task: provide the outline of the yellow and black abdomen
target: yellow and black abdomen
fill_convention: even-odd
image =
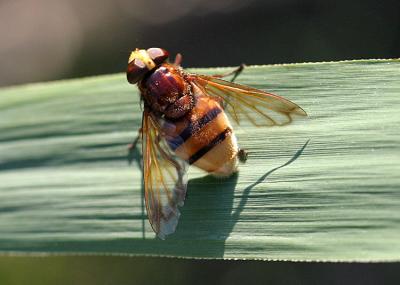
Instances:
[[[185,160],[189,163],[210,173],[219,176],[227,176],[236,171],[238,147],[236,138],[231,125],[224,111],[218,102],[212,98],[207,96],[197,96],[195,99],[195,104],[193,108],[187,115],[176,121],[170,121],[166,123],[165,133],[167,133],[167,142],[176,155]]]

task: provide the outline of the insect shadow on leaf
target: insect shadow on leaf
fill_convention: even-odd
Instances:
[[[215,257],[222,257],[225,250],[225,240],[229,237],[245,206],[249,198],[249,194],[252,189],[259,184],[265,182],[268,177],[276,171],[289,165],[297,160],[303,153],[310,141],[311,140],[307,140],[288,161],[281,165],[269,170],[256,181],[243,190],[239,203],[234,207],[235,190],[239,177],[239,173],[235,173],[230,177],[222,179],[209,175],[199,178],[189,180],[188,184],[189,192],[185,203],[185,207],[181,208],[182,215],[175,234],[167,238],[172,242],[176,241],[180,243],[179,251],[183,254],[190,252],[193,254],[200,255],[211,251]],[[146,219],[144,205],[142,201],[142,238],[145,239],[145,225]],[[135,152],[134,159],[140,167],[140,161],[141,157],[139,151]],[[196,240],[209,241],[212,242],[199,242],[195,249],[192,245]],[[142,182],[142,193],[144,191]],[[182,241],[191,241],[187,243]]]
[[[144,194],[147,215],[152,228],[160,239],[174,233],[180,216],[179,207],[183,206],[186,197],[187,185],[186,173],[190,164],[216,176],[228,177],[237,171],[237,160],[246,161],[246,151],[239,148],[236,137],[227,115],[237,124],[245,120],[258,127],[289,125],[296,116],[307,116],[306,112],[298,105],[280,96],[233,82],[243,69],[243,64],[232,72],[211,76],[201,75],[185,72],[180,65],[183,56],[177,56],[174,63],[168,62],[169,52],[161,48],[151,48],[147,49],[135,49],[129,57],[127,71],[127,81],[138,86],[143,106],[141,135],[143,163]],[[219,79],[233,74],[231,82]],[[136,144],[136,139],[132,146]]]

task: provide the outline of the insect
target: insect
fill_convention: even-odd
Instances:
[[[168,62],[169,54],[166,50],[159,48],[148,49],[137,49],[131,53],[128,61],[127,78],[130,84],[137,84],[143,104],[142,125],[138,137],[131,146],[131,150],[141,138],[142,144],[143,170],[145,201],[148,218],[155,233],[162,239],[175,231],[180,214],[178,206],[183,206],[187,189],[186,171],[189,165],[194,165],[214,175],[226,177],[237,171],[238,161],[246,161],[247,153],[239,147],[228,114],[237,124],[246,119],[256,126],[264,126],[285,125],[292,122],[294,115],[306,116],[306,112],[296,104],[284,98],[256,89],[220,79],[226,75],[238,76],[244,65],[229,74],[212,76],[199,75],[186,72],[180,67],[182,56],[178,54],[173,64]]]

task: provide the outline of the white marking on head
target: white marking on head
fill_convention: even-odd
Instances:
[[[146,66],[149,70],[155,69],[156,65],[149,55],[146,50],[142,49],[141,50],[137,49],[131,53],[128,62],[128,64],[132,62],[135,59],[140,59]]]

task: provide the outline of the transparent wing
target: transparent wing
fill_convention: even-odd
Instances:
[[[195,75],[189,75],[189,79],[192,83],[193,88],[195,92],[205,93],[218,98],[224,102],[226,112],[239,124],[243,117],[256,126],[264,126],[285,125],[291,123],[295,115],[303,116],[307,116],[306,112],[296,104],[282,97],[253,88],[238,84],[225,81],[211,76]]]
[[[167,235],[173,233],[176,228],[180,214],[177,206],[183,206],[186,194],[187,181],[186,177],[187,163],[174,156],[160,132],[160,125],[156,118],[148,111],[144,111],[143,114],[142,138],[143,168],[145,195],[146,208],[149,220],[152,227],[156,234],[162,239]]]

